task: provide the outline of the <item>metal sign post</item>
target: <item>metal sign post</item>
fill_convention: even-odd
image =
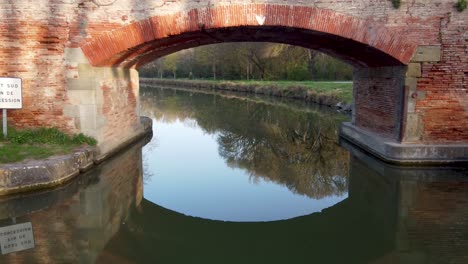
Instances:
[[[22,81],[20,78],[0,77],[0,108],[2,109],[3,127],[3,135],[6,140],[7,137],[7,109],[22,109]]]
[[[3,133],[5,140],[7,137],[7,109],[1,109],[3,110],[2,114],[3,120]]]

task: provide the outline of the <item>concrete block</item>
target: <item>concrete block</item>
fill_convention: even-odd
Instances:
[[[433,46],[419,46],[416,51],[412,59],[411,58],[411,62],[437,62],[441,60],[441,47],[437,45]]]
[[[80,78],[76,79],[67,79],[67,88],[69,91],[72,90],[91,90],[95,89],[94,84],[94,78],[86,78],[85,76],[81,76],[80,74]]]
[[[415,142],[420,140],[422,135],[423,127],[422,121],[420,120],[419,115],[418,113],[407,113],[406,127],[405,132],[405,137],[404,141],[409,142]]]
[[[84,80],[88,80],[92,81],[93,80],[97,77],[100,77],[99,72],[100,71],[88,64],[80,64],[78,65],[79,79]]]
[[[407,77],[421,77],[421,64],[419,63],[409,63],[406,74]]]
[[[96,98],[95,94],[96,94],[95,90],[68,90],[68,95],[70,99],[70,103],[76,105],[95,105],[96,103]]]
[[[74,105],[66,105],[64,108],[64,115],[70,117],[78,117],[79,113],[79,111],[78,106]]]
[[[75,105],[68,105],[64,107],[64,115],[68,117],[72,117],[74,121],[74,125],[77,129],[81,129],[79,119],[80,119],[79,114],[79,107]]]
[[[81,105],[79,106],[80,118],[80,125],[81,129],[85,130],[89,130],[96,129],[96,106],[94,105]]]
[[[78,150],[71,154],[58,156],[53,156],[44,160],[34,160],[23,163],[6,164],[0,168],[1,181],[0,182],[0,195],[6,194],[40,189],[57,185],[62,183],[79,174],[80,170],[85,170],[93,165],[94,155],[95,150],[89,147]]]
[[[398,164],[404,164],[409,165],[414,164],[426,166],[455,163],[461,163],[465,164],[468,160],[468,144],[459,143],[455,144],[425,144],[417,142],[413,143],[403,142],[397,142],[391,139],[382,137],[378,134],[370,132],[364,129],[359,128],[345,121],[340,128],[340,137],[351,143],[343,145],[343,140],[340,140],[340,144],[348,149],[347,145],[355,145],[367,152],[371,153],[387,162]],[[415,137],[420,135],[420,127],[422,123],[418,114],[408,114],[409,123],[416,127],[414,134]]]
[[[415,92],[417,87],[417,78],[413,77],[409,77],[405,78],[405,87],[406,85],[409,89],[409,92]]]
[[[65,48],[64,52],[65,54],[65,60],[66,64],[71,65],[85,64],[89,64],[89,62],[88,60],[82,51],[81,48]]]
[[[407,113],[413,113],[415,112],[416,100],[410,95],[412,94],[408,95],[407,102]]]

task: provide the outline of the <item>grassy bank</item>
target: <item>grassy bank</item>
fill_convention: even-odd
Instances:
[[[0,128],[1,133],[0,136],[0,164],[5,163],[11,163],[25,160],[46,158],[55,155],[71,153],[76,148],[82,145],[95,145],[97,141],[92,138],[79,134],[70,136],[62,132],[55,128],[42,128],[30,130],[17,130],[9,127],[7,140],[3,138],[3,132]]]
[[[335,96],[344,103],[351,103],[353,94],[352,95],[353,83],[351,82],[337,82],[315,81],[231,81],[235,83],[246,84],[251,84],[267,86],[277,86],[281,88],[286,89],[296,87],[303,87],[314,91],[320,94],[330,95]]]
[[[340,102],[346,104],[352,104],[352,82],[330,82],[308,81],[225,81],[176,79],[155,79],[141,78],[141,82],[145,84],[153,84],[173,87],[176,86],[181,86],[185,88],[214,89],[244,92],[299,99],[326,105],[335,105]]]

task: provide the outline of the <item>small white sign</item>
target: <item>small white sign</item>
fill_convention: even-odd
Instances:
[[[255,15],[257,21],[259,25],[263,25],[265,21],[266,17],[262,15],[261,16],[257,15]]]
[[[22,80],[19,78],[0,77],[0,109],[22,109]]]
[[[31,221],[26,223],[18,224],[9,226],[1,227],[0,230],[0,239],[1,253],[4,254],[20,251],[36,247],[35,246],[33,233]]]

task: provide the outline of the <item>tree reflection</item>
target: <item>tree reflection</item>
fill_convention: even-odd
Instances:
[[[247,100],[227,98],[219,95],[209,95],[183,91],[152,88],[143,88],[142,104],[143,114],[148,115],[161,122],[171,122],[178,120],[185,122],[194,122],[206,132],[211,134],[216,133],[220,156],[224,158],[230,167],[245,169],[249,174],[253,183],[261,180],[272,181],[288,187],[291,191],[314,198],[320,198],[332,195],[341,195],[347,191],[348,154],[337,145],[337,125],[344,120],[342,116],[330,113],[294,109],[278,105],[272,105]]]

